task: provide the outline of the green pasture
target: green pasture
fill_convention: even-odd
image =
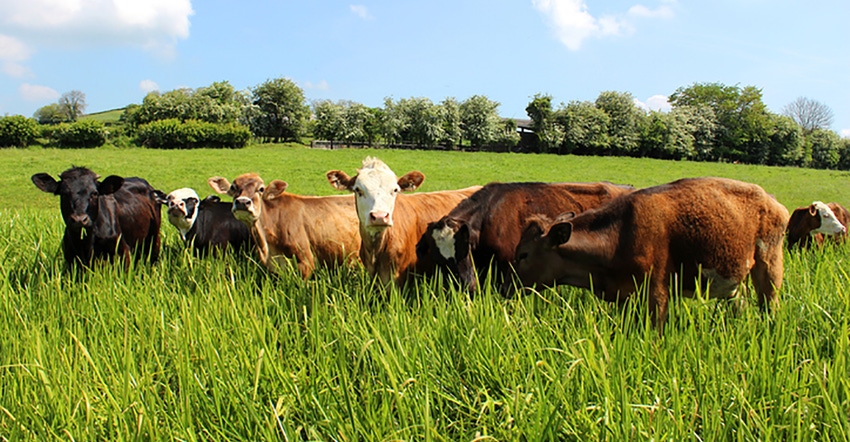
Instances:
[[[473,298],[438,277],[419,281],[402,290],[377,288],[361,268],[322,269],[308,282],[287,271],[274,277],[249,255],[197,258],[183,249],[172,226],[163,224],[164,249],[161,263],[126,268],[106,264],[82,275],[64,271],[59,250],[62,226],[56,198],[38,191],[29,180],[34,172],[57,174],[72,165],[86,165],[102,175],[142,176],[164,191],[191,185],[203,195],[211,192],[204,180],[213,174],[231,178],[248,171],[287,181],[295,194],[334,194],[323,173],[334,168],[353,174],[365,155],[379,156],[399,174],[415,169],[426,173],[423,191],[462,187],[492,181],[609,181],[642,187],[689,176],[724,176],[760,184],[791,209],[816,199],[850,204],[850,177],[847,172],[618,158],[476,153],[372,150],[316,150],[294,145],[254,145],[242,150],[157,151],[142,149],[51,150],[47,149],[0,150],[0,359],[0,441],[34,440],[433,440],[437,441],[542,440],[683,440],[850,441],[850,251],[843,246],[788,254],[780,308],[772,314],[761,313],[750,296],[740,312],[725,302],[675,299],[663,338],[647,325],[640,301],[621,308],[598,301],[586,291],[562,286],[504,300],[489,284]]]

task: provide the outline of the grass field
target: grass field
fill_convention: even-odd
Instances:
[[[377,289],[361,269],[322,269],[314,280],[303,282],[291,272],[272,277],[250,256],[198,259],[183,250],[171,225],[163,225],[164,253],[160,264],[123,269],[106,265],[82,275],[64,273],[59,248],[62,225],[56,198],[38,191],[28,178],[39,171],[56,175],[73,164],[89,166],[100,174],[141,175],[163,191],[189,185],[205,195],[207,176],[259,172],[266,180],[285,179],[296,194],[334,194],[323,173],[336,167],[352,174],[366,155],[379,156],[399,174],[415,168],[427,174],[423,192],[494,181],[609,181],[647,186],[687,176],[723,176],[758,183],[791,209],[817,199],[850,204],[850,176],[847,172],[615,158],[411,151],[316,151],[297,146],[272,145],[235,150],[159,151],[140,149],[48,150],[0,150],[0,250],[4,259],[0,264],[0,440],[751,440],[850,440],[850,293],[848,249],[839,247],[786,255],[786,273],[779,311],[763,315],[751,302],[739,313],[726,304],[701,299],[674,301],[663,339],[633,311],[640,303],[622,309],[600,302],[586,291],[566,287],[503,300],[490,286],[472,299],[434,277],[402,291]]]

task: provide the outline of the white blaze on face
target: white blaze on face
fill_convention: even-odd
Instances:
[[[442,229],[433,231],[432,236],[441,255],[447,260],[455,258],[455,244],[454,231],[450,226],[446,225]]]
[[[847,230],[838,220],[833,212],[829,207],[829,206],[820,201],[816,201],[812,203],[819,213],[821,224],[819,228],[813,231],[815,233],[820,233],[830,235],[843,233]]]
[[[169,222],[177,228],[180,232],[182,237],[185,239],[187,233],[193,226],[198,214],[199,199],[197,194],[192,188],[182,188],[173,191],[167,195],[167,213]]]
[[[396,198],[400,190],[398,179],[393,171],[380,160],[368,157],[363,163],[363,167],[359,169],[354,187],[357,209],[361,225],[369,230],[382,230],[393,225],[392,217]]]

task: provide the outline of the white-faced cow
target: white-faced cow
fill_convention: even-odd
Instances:
[[[222,177],[212,177],[207,181],[216,192],[230,195],[233,199],[232,210],[235,217],[247,225],[258,249],[261,261],[272,272],[287,265],[287,259],[295,258],[300,275],[306,280],[318,265],[335,265],[356,263],[360,245],[354,199],[350,196],[303,196],[286,193],[287,183],[280,180],[273,180],[267,188],[258,174],[246,173],[234,179],[233,183]]]
[[[850,220],[850,213],[842,206],[837,203],[826,204],[818,200],[806,207],[801,207],[793,211],[790,217],[786,231],[789,248],[799,247],[804,248],[811,247],[812,240],[819,245],[823,244],[825,234],[837,242],[843,242],[846,236],[847,227]]]
[[[137,256],[146,255],[152,263],[159,258],[161,213],[155,190],[143,178],[123,178],[112,174],[99,182],[99,176],[87,168],[74,167],[63,172],[58,182],[48,173],[39,173],[32,176],[32,180],[36,187],[45,192],[60,196],[61,212],[66,225],[62,245],[65,261],[71,266],[89,266],[94,258],[110,258],[116,255],[128,265],[133,252],[140,252]]]
[[[444,216],[461,201],[482,187],[476,186],[458,190],[430,192],[409,195],[401,193],[416,190],[424,180],[424,175],[417,171],[410,172],[399,178],[387,165],[377,158],[367,157],[356,175],[351,177],[339,169],[327,172],[327,179],[334,188],[354,192],[356,201],[355,217],[359,222],[361,241],[360,258],[368,272],[377,277],[385,285],[392,281],[400,285],[406,281],[409,275],[433,273],[436,268],[434,262],[426,257],[418,259],[415,249],[417,244],[428,225]]]
[[[169,222],[177,228],[184,242],[191,245],[199,253],[203,255],[212,250],[223,250],[230,247],[237,251],[246,250],[252,245],[249,229],[244,223],[236,219],[232,212],[232,203],[222,202],[218,196],[209,196],[201,201],[196,192],[190,188],[180,188],[169,193],[162,202],[167,208],[167,215]]]
[[[525,286],[564,284],[593,289],[597,296],[608,301],[624,301],[647,279],[650,313],[654,316],[660,332],[666,319],[670,284],[680,285],[684,296],[692,296],[698,279],[712,298],[732,298],[749,274],[762,307],[770,308],[782,283],[784,231],[789,217],[787,209],[757,185],[721,178],[691,178],[640,190],[617,198],[606,204],[578,215],[566,214],[549,225],[542,219],[531,219],[516,250],[515,269]]]
[[[418,255],[429,254],[439,266],[455,275],[471,290],[476,290],[478,285],[477,278],[487,271],[492,260],[494,264],[496,283],[505,282],[513,273],[510,268],[527,216],[534,214],[541,214],[553,217],[567,211],[579,213],[598,206],[620,195],[634,191],[633,186],[624,186],[607,183],[502,183],[494,182],[487,185],[459,204],[440,220],[431,223],[417,246]]]

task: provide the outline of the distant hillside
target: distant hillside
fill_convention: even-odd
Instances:
[[[95,120],[100,121],[106,124],[111,123],[117,123],[124,111],[124,107],[119,109],[116,109],[93,113],[85,115],[80,119],[91,119]]]

